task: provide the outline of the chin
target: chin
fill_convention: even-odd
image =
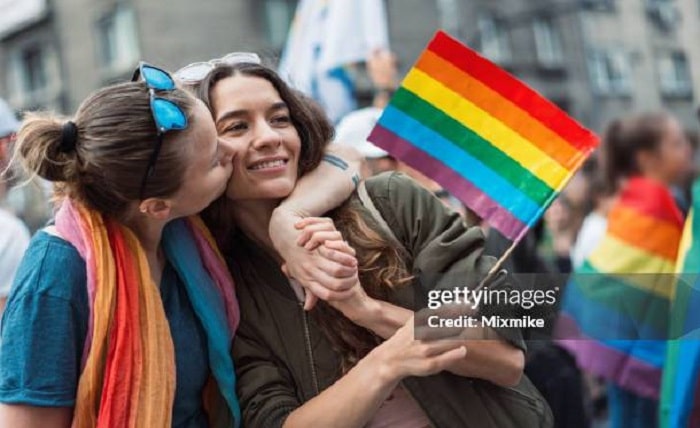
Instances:
[[[265,199],[283,199],[287,197],[293,192],[294,186],[275,186],[278,188],[272,189],[265,193]]]

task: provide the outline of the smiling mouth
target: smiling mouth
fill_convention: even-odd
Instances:
[[[267,161],[259,163],[253,165],[248,168],[250,170],[258,170],[271,169],[283,167],[287,164],[288,160],[279,159],[281,160]]]

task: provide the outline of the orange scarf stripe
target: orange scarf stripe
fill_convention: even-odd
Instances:
[[[91,345],[84,368],[79,381],[74,412],[73,428],[93,427],[97,426],[97,413],[99,409],[99,398],[102,392],[102,384],[107,355],[108,342],[106,339],[109,326],[112,322],[116,289],[112,287],[101,287],[95,294],[93,311],[102,315],[94,317]],[[108,238],[104,230],[104,225],[101,218],[97,216],[91,216],[85,208],[77,204],[74,206],[80,217],[80,226],[84,235],[90,237],[91,242],[87,243],[94,249],[94,265],[100,266],[102,269],[95,269],[96,275],[95,279],[97,283],[104,283],[106,278],[114,278],[116,270],[108,243]],[[102,230],[101,234],[92,232]]]
[[[111,428],[117,426],[131,428],[170,427],[172,423],[172,408],[175,392],[175,356],[168,321],[162,306],[160,293],[152,280],[145,254],[134,235],[127,229],[113,222],[105,224],[100,216],[76,204],[83,234],[92,240],[88,243],[94,251],[94,267],[97,286],[94,297],[94,321],[90,349],[79,382],[73,424],[74,428]]]

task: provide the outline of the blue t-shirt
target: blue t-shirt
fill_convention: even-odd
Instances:
[[[32,240],[17,272],[0,328],[0,402],[6,403],[56,407],[74,407],[89,314],[85,263],[75,248],[65,240],[40,231]],[[207,427],[208,423],[203,408],[202,395],[209,373],[206,337],[187,296],[184,285],[171,265],[167,264],[163,272],[160,289],[174,344],[176,364],[176,388],[173,413],[173,427],[184,428]]]

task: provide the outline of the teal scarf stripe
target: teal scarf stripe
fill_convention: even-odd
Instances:
[[[210,367],[222,395],[229,407],[233,416],[235,428],[240,427],[241,419],[240,405],[236,393],[236,381],[234,365],[230,350],[231,344],[231,333],[227,326],[226,314],[223,300],[203,263],[191,230],[184,219],[169,222],[165,229],[163,240],[163,247],[166,255],[183,281],[194,310],[206,333],[208,346]]]

